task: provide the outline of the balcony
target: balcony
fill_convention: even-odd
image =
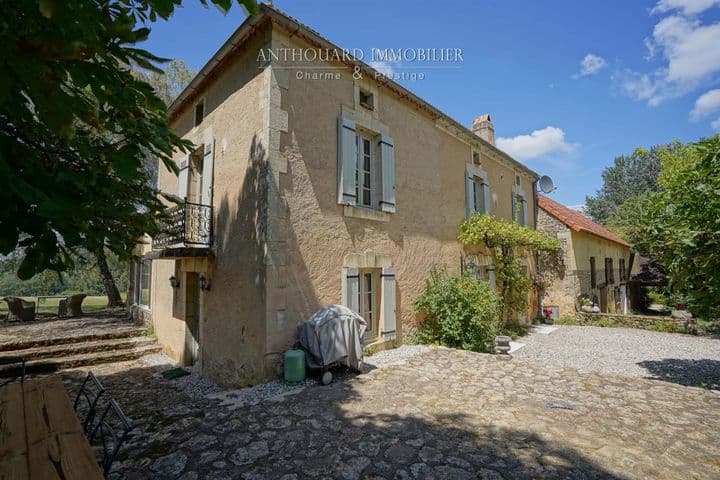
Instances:
[[[212,234],[213,228],[213,211],[212,206],[187,202],[168,209],[169,218],[161,228],[161,232],[154,237],[152,243],[153,250],[156,251],[155,257],[162,258],[172,258],[209,256],[213,238]]]

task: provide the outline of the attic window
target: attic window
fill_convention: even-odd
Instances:
[[[521,186],[521,176],[518,174],[516,174],[515,177],[515,183],[517,186]]]
[[[204,100],[203,100],[196,104],[194,114],[194,125],[196,126],[200,124],[203,120],[204,116]]]
[[[472,160],[474,165],[480,165],[480,156],[479,152],[473,152],[472,155]]]
[[[359,95],[359,104],[363,107],[369,110],[374,110],[374,101],[373,94],[360,88]]]

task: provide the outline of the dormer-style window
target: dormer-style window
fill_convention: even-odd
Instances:
[[[472,157],[473,165],[480,166],[480,153],[475,151],[472,152]]]
[[[204,99],[203,99],[195,105],[194,114],[194,126],[197,126],[201,124],[204,118],[204,110],[205,104]]]
[[[363,89],[360,89],[359,94],[359,104],[366,109],[370,110],[374,110],[374,99],[372,93]]]

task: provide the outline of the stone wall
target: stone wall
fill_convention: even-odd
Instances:
[[[622,315],[618,314],[596,313],[576,312],[576,320],[578,325],[589,326],[609,326],[635,328],[650,330],[656,330],[660,329],[664,331],[675,328],[677,332],[684,332],[687,330],[684,319],[678,319],[667,316]]]
[[[567,226],[541,209],[538,209],[538,220],[537,229],[543,232],[552,238],[556,238],[560,242],[564,264],[561,271],[552,276],[552,280],[546,287],[542,301],[543,307],[558,306],[560,315],[574,315],[576,310],[575,301],[581,292],[581,280],[575,267],[572,246],[572,234]]]

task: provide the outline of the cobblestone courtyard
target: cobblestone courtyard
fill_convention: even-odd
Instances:
[[[380,478],[493,479],[555,478],[698,479],[720,478],[720,394],[661,381],[580,372],[562,367],[542,366],[518,359],[504,361],[492,356],[439,348],[408,359],[403,364],[382,368],[326,386],[313,386],[251,406],[220,404],[220,400],[198,395],[188,396],[176,380],[166,380],[159,375],[160,368],[138,361],[119,363],[93,368],[111,394],[116,397],[128,415],[142,423],[118,460],[113,478],[148,479]],[[85,371],[77,370],[63,373],[68,387],[74,392]]]

